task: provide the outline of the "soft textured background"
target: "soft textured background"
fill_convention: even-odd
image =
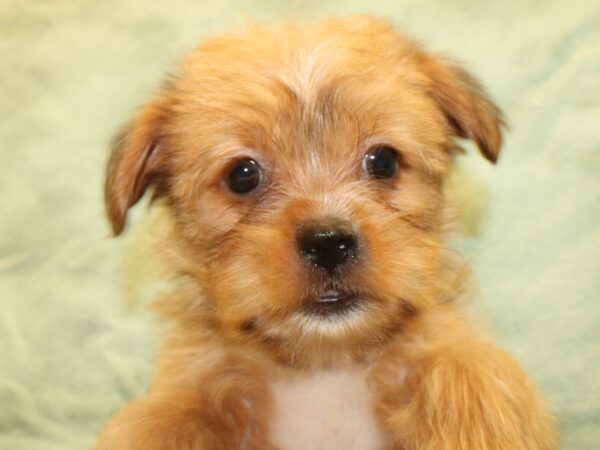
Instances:
[[[222,0],[218,2],[105,0],[0,0],[0,449],[87,449],[104,420],[122,404],[145,389],[160,328],[145,307],[160,283],[145,240],[149,234],[144,208],[137,207],[135,224],[124,239],[110,240],[102,212],[101,186],[109,136],[150,93],[181,54],[204,36],[242,25],[249,19],[261,21],[282,17],[310,19],[326,15],[364,12],[385,16],[435,49],[454,53],[480,76],[508,115],[512,128],[499,166],[491,168],[473,152],[462,158],[458,193],[465,210],[483,214],[455,244],[473,263],[483,297],[478,308],[497,331],[499,342],[512,351],[541,386],[559,418],[564,450],[600,449],[600,4],[597,0],[476,2],[467,0],[377,1],[326,0],[281,2],[273,0]]]

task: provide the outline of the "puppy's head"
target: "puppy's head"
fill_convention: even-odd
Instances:
[[[259,27],[209,40],[187,57],[179,73],[152,102],[140,110],[116,143],[109,165],[106,187],[107,212],[115,234],[122,232],[128,211],[151,185],[155,196],[165,199],[175,219],[178,237],[184,241],[193,264],[204,269],[195,272],[214,320],[227,336],[266,347],[288,360],[317,351],[358,351],[381,343],[416,319],[434,299],[442,261],[440,256],[443,200],[440,187],[456,147],[454,136],[472,139],[486,158],[494,163],[500,149],[502,120],[498,111],[475,79],[463,69],[430,55],[380,21],[363,17],[327,21],[313,27]]]

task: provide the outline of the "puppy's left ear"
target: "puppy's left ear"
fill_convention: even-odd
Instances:
[[[128,210],[139,200],[151,185],[160,185],[160,180],[166,177],[166,150],[163,142],[165,125],[169,114],[169,98],[166,93],[152,102],[140,109],[134,117],[115,138],[112,149],[107,169],[105,184],[105,200],[106,212],[114,235],[118,236],[124,229]]]
[[[483,156],[494,164],[497,160],[502,143],[502,130],[506,125],[502,113],[489,97],[480,83],[473,75],[458,65],[443,58],[437,58],[430,55],[422,55],[421,66],[423,72],[428,79],[430,92],[442,111],[452,132],[457,136],[470,139],[475,142]]]

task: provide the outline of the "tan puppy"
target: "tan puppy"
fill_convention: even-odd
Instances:
[[[502,117],[476,80],[462,68],[431,55],[380,20],[356,17],[329,20],[314,26],[257,27],[211,39],[194,51],[155,99],[139,111],[115,145],[108,169],[105,201],[115,235],[123,231],[128,209],[152,186],[155,197],[164,200],[174,220],[174,233],[165,245],[176,257],[178,271],[185,277],[181,290],[159,304],[159,309],[177,324],[163,348],[149,394],[128,405],[109,422],[99,439],[96,449],[261,449],[545,450],[555,448],[554,424],[541,405],[529,380],[512,358],[482,338],[464,320],[455,301],[460,276],[444,252],[444,200],[441,187],[456,151],[455,135],[472,139],[485,157],[494,163],[500,150]]]

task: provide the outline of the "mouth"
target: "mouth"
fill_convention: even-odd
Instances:
[[[347,314],[361,307],[362,300],[361,297],[355,293],[329,289],[316,296],[308,301],[303,308],[304,312],[308,314],[324,318],[339,316],[343,314]]]

